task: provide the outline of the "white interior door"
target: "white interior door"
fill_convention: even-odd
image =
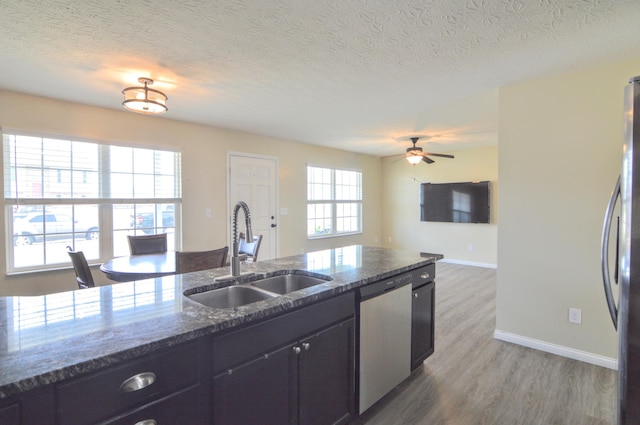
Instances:
[[[254,235],[262,235],[263,237],[258,255],[258,260],[277,258],[277,159],[268,157],[260,157],[237,153],[228,153],[229,173],[229,186],[228,190],[229,196],[228,205],[229,217],[232,217],[234,207],[238,201],[244,201],[249,207]],[[244,230],[244,215],[240,210],[238,224],[239,232]],[[232,241],[229,241],[230,250]],[[228,226],[233,226],[231,221]]]

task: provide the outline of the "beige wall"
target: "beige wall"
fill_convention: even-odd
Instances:
[[[623,135],[623,90],[630,76],[640,74],[640,60],[604,66],[586,71],[523,83],[504,88],[500,92],[499,170],[500,180],[500,225],[498,239],[497,330],[611,358],[616,358],[616,334],[609,319],[602,288],[599,255],[600,238],[604,211],[619,170]],[[568,323],[569,307],[582,308],[582,326]]]
[[[288,214],[279,216],[279,256],[357,243],[374,245],[381,232],[381,166],[379,158],[239,132],[140,115],[128,112],[87,106],[9,92],[0,90],[0,125],[9,128],[107,142],[172,148],[182,151],[183,180],[183,249],[196,250],[228,244],[226,201],[226,168],[227,152],[232,151],[277,157],[279,162],[279,208],[288,208]],[[309,241],[306,237],[306,163],[323,166],[363,170],[364,210],[364,231],[362,235]],[[6,276],[5,243],[0,245],[0,295],[40,294],[75,289],[75,281],[71,270],[10,276]],[[95,267],[92,272],[99,284],[109,283]],[[205,218],[206,208],[212,209],[212,218]],[[6,237],[3,226],[0,232],[3,242]],[[0,210],[0,222],[4,222],[4,211]]]
[[[486,147],[447,152],[454,155],[455,159],[435,158],[436,162],[428,165],[421,163],[414,167],[409,165],[403,158],[384,158],[383,163],[383,244],[388,247],[394,247],[443,254],[447,260],[490,267],[497,265],[498,191],[498,146]],[[419,208],[421,182],[430,183],[476,181],[491,180],[491,224],[441,223],[421,222]]]

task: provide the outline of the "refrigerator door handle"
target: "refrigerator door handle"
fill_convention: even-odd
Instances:
[[[619,253],[620,231],[620,218],[618,215],[616,223],[616,241],[615,254],[615,258],[614,265],[615,263],[614,277],[614,281],[617,285],[619,281]]]
[[[609,265],[609,249],[610,233],[613,222],[613,215],[616,203],[620,195],[620,178],[619,176],[613,191],[606,211],[603,228],[601,246],[601,265],[604,289],[607,303],[614,327],[617,331],[618,311],[612,292]],[[616,246],[616,262],[618,258]],[[618,244],[618,234],[616,240],[616,244]],[[618,267],[616,263],[616,268]]]

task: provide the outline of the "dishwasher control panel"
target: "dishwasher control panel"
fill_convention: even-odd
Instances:
[[[410,271],[409,273],[404,273],[385,279],[375,282],[359,288],[360,298],[363,300],[374,297],[412,283],[413,275]]]

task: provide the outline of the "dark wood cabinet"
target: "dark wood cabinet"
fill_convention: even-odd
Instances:
[[[148,404],[139,409],[136,409],[120,417],[116,417],[100,424],[102,425],[134,425],[181,424],[204,424],[209,423],[200,413],[197,405],[199,388],[195,387],[191,387],[165,397]]]
[[[299,373],[299,423],[305,425],[347,424],[354,412],[355,401],[354,376],[354,319],[349,319],[302,340],[300,344]]]
[[[418,368],[423,362],[427,358],[434,352],[434,332],[435,294],[435,264],[414,271],[414,277],[412,293],[412,315],[411,338],[411,370]]]
[[[52,385],[49,385],[31,390],[6,399],[0,400],[0,425],[39,425],[54,424],[54,390]]]
[[[20,407],[19,403],[14,402],[3,407],[0,407],[0,424],[13,425],[20,425],[21,421],[20,414]]]
[[[252,424],[279,425],[294,424],[296,415],[297,385],[297,355],[293,352],[294,345],[290,344],[267,353],[247,363],[221,373],[214,378],[214,424]]]
[[[348,423],[353,417],[355,411],[354,366],[354,295],[350,293],[260,323],[219,337],[214,338],[214,364],[213,413],[215,425],[242,425],[253,423],[264,425],[327,425]]]
[[[58,423],[75,425],[101,423],[117,424],[149,421],[179,423],[182,419],[177,422],[161,418],[181,418],[177,412],[182,412],[193,420],[188,423],[204,423],[207,419],[207,401],[206,386],[200,383],[201,376],[200,365],[204,363],[202,350],[205,344],[194,342],[146,356],[85,376],[59,383],[56,387],[56,409]]]

